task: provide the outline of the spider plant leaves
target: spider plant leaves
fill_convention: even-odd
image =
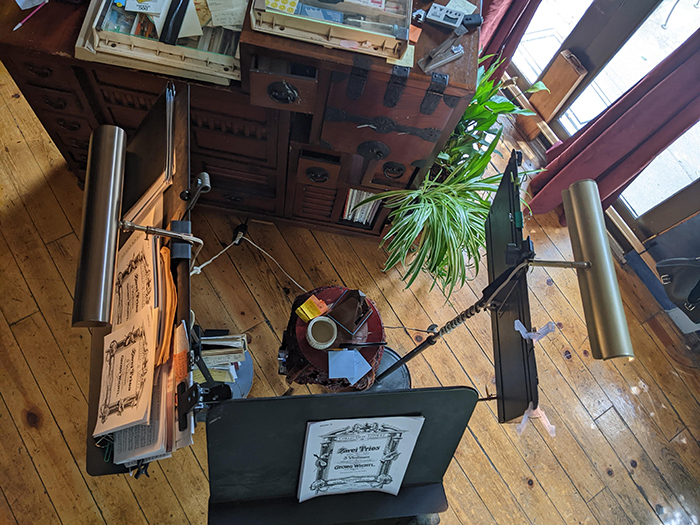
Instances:
[[[436,160],[439,170],[426,177],[419,188],[383,192],[364,200],[356,206],[383,199],[383,206],[390,208],[389,218],[391,226],[381,243],[388,253],[384,271],[401,264],[405,270],[403,279],[408,289],[423,271],[433,278],[432,286],[438,286],[447,298],[468,280],[468,267],[477,273],[486,241],[485,226],[493,197],[501,181],[501,175],[486,176],[485,174],[502,134],[502,127],[497,125],[498,117],[503,114],[530,114],[499,94],[502,82],[494,76],[500,61],[493,64],[486,70],[481,60],[477,74],[477,87],[472,101]]]

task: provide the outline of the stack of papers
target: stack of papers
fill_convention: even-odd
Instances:
[[[243,335],[226,335],[202,338],[202,358],[210,373],[214,381],[225,382],[231,383],[236,381],[239,364],[245,360],[245,353],[248,349],[247,342],[247,337],[244,333]],[[207,380],[199,370],[195,370],[193,377],[195,382],[199,383],[203,383]]]
[[[170,270],[170,250],[161,244],[161,238],[134,231],[118,251],[113,310],[113,331],[104,338],[104,358],[98,418],[93,437],[114,433],[114,463],[128,466],[139,461],[147,462],[167,457],[180,447],[192,444],[194,428],[193,415],[184,433],[178,430],[175,398],[178,383],[185,381],[188,386],[192,384],[192,376],[188,369],[189,338],[184,324],[173,330],[177,301],[175,285]],[[137,224],[159,227],[163,216],[162,193],[154,196],[134,218]]]

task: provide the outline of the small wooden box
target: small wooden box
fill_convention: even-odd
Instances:
[[[557,114],[574,90],[588,73],[575,55],[568,50],[564,50],[556,58],[542,79],[549,91],[543,90],[531,95],[528,101],[546,123],[550,122]],[[526,135],[530,141],[539,134],[540,130],[537,124],[537,118],[518,116],[516,120],[519,126]]]

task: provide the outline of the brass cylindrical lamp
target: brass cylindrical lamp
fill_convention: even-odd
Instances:
[[[633,350],[623,306],[608,238],[597,184],[593,180],[585,179],[574,183],[562,193],[563,202],[575,260],[590,262],[590,267],[577,270],[592,355],[596,359],[608,359],[618,357],[634,357]]]
[[[119,223],[121,214],[122,188],[125,168],[126,134],[121,128],[109,125],[102,125],[95,129],[90,138],[86,176],[82,223],[81,246],[75,291],[72,322],[73,326],[104,326],[110,324]]]

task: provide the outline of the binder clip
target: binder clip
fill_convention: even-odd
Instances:
[[[189,387],[184,381],[177,385],[177,403],[178,425],[180,431],[184,431],[188,424],[188,415],[191,411],[206,410],[212,405],[233,398],[233,393],[231,388],[228,384],[216,381],[212,377],[209,370],[201,356],[203,329],[198,325],[194,325],[191,331],[190,352],[190,368],[198,367],[205,379],[205,383],[201,386],[196,383]],[[228,330],[223,330],[224,335],[228,334]]]

